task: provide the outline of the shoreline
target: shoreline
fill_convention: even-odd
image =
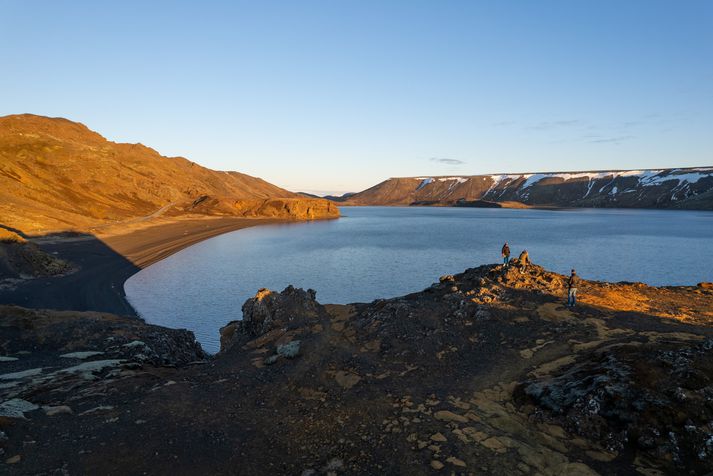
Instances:
[[[229,232],[260,225],[290,222],[294,220],[259,218],[212,217],[198,218],[190,217],[143,224],[123,232],[111,231],[95,234],[85,233],[78,236],[64,237],[49,236],[31,238],[45,251],[70,262],[78,268],[75,272],[62,276],[32,279],[19,283],[15,289],[0,290],[0,304],[11,304],[37,309],[92,311],[139,317],[136,311],[127,300],[124,290],[125,281],[139,271],[173,254],[201,241]]]
[[[195,244],[218,235],[254,226],[281,223],[300,223],[304,221],[272,218],[214,217],[196,215],[177,218],[156,217],[152,219],[135,223],[119,223],[86,232],[54,233],[43,236],[31,236],[27,239],[37,244],[45,251],[77,266],[78,271],[62,276],[35,278],[21,282],[13,289],[0,289],[0,304],[17,305],[28,308],[61,310],[94,311],[138,317],[138,313],[126,299],[123,283],[137,272],[175,253]],[[414,208],[418,207],[392,205],[387,208]],[[601,210],[570,208],[561,211],[588,210]],[[370,206],[358,205],[357,208]]]
[[[626,211],[654,211],[677,212],[706,212],[713,213],[713,209],[707,208],[667,208],[645,207],[569,207],[542,205],[508,206],[492,207],[470,206],[458,206],[450,204],[417,205],[405,204],[356,204],[334,201],[337,206],[347,208],[372,207],[405,208],[464,208],[487,209],[528,210],[559,211],[578,211],[582,210],[587,211],[617,210]],[[504,203],[502,202],[493,202],[496,203]]]

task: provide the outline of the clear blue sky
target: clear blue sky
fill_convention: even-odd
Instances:
[[[176,1],[0,1],[0,115],[28,112],[80,121],[114,141],[145,143],[165,155],[183,155],[207,167],[244,171],[290,189],[324,192],[361,190],[391,176],[713,165],[713,0],[469,1]]]

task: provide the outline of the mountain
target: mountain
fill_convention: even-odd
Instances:
[[[348,192],[341,195],[325,195],[323,198],[333,201],[338,202],[344,202],[346,201],[356,193],[350,192]]]
[[[306,192],[297,192],[299,195],[312,198],[323,198],[335,202],[343,202],[349,199],[355,193],[349,192],[345,193],[341,195],[325,195],[321,197],[317,195]]]
[[[141,144],[113,143],[82,124],[65,119],[23,114],[0,117],[0,215],[2,224],[28,232],[85,228],[161,214],[172,216],[188,214],[253,216],[274,216],[288,218],[321,218],[338,216],[338,208],[329,201],[308,199],[273,185],[261,179],[240,173],[210,170],[182,157],[164,157],[154,150]]]
[[[699,209],[713,210],[713,167],[691,168],[646,170],[570,172],[459,176],[391,178],[348,198],[343,205],[402,205],[471,206],[515,207],[529,206]]]

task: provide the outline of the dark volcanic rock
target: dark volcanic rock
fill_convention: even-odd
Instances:
[[[232,321],[220,330],[221,336],[221,353],[226,352],[238,342],[243,344],[249,340],[265,335],[272,331],[285,332],[303,327],[314,322],[322,307],[316,300],[316,292],[310,289],[306,291],[289,285],[281,292],[275,292],[264,288],[259,290],[255,296],[247,300],[242,307],[243,319],[239,321]]]
[[[0,345],[0,354],[11,355],[21,351],[42,354],[95,351],[104,353],[102,358],[126,359],[149,364],[176,366],[203,359],[207,356],[196,341],[192,332],[182,329],[171,329],[147,324],[138,318],[117,316],[109,314],[88,312],[33,310],[12,306],[0,306],[0,330],[5,338]]]
[[[36,244],[22,240],[16,240],[2,239],[2,234],[0,234],[0,285],[4,279],[23,278],[29,278],[61,275],[73,271],[73,267],[70,263],[46,253],[39,248]]]
[[[698,345],[668,343],[658,347],[644,345],[631,348],[615,348],[605,352],[585,354],[574,364],[548,377],[525,381],[516,392],[516,398],[522,403],[533,402],[542,409],[541,417],[562,423],[565,427],[582,436],[599,442],[610,450],[619,451],[630,448],[643,450],[651,458],[671,461],[671,469],[698,474],[710,470],[713,465],[713,346],[713,338]]]
[[[298,327],[305,324],[310,315],[314,315],[318,305],[315,292],[311,290],[306,291],[290,286],[279,293],[265,289],[261,289],[254,298],[248,299],[242,308],[243,314],[242,327],[251,337],[257,337],[277,327]]]

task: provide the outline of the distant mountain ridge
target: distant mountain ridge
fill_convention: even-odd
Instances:
[[[428,176],[391,178],[348,198],[343,205],[389,205],[393,206],[416,205],[447,206],[529,206],[562,207],[656,208],[713,210],[713,167],[683,168],[647,170],[624,170],[481,175],[467,176]]]
[[[327,200],[305,198],[257,178],[237,172],[216,171],[201,166],[182,157],[164,157],[154,150],[141,144],[113,143],[82,124],[65,119],[23,114],[0,117],[0,224],[30,232],[88,228],[156,215],[177,216],[186,214],[254,216],[306,219],[338,216],[338,208]]]
[[[341,195],[326,195],[322,196],[306,192],[297,192],[299,195],[312,198],[321,198],[329,200],[335,202],[343,202],[349,199],[349,198],[355,194],[352,192],[347,192]]]

